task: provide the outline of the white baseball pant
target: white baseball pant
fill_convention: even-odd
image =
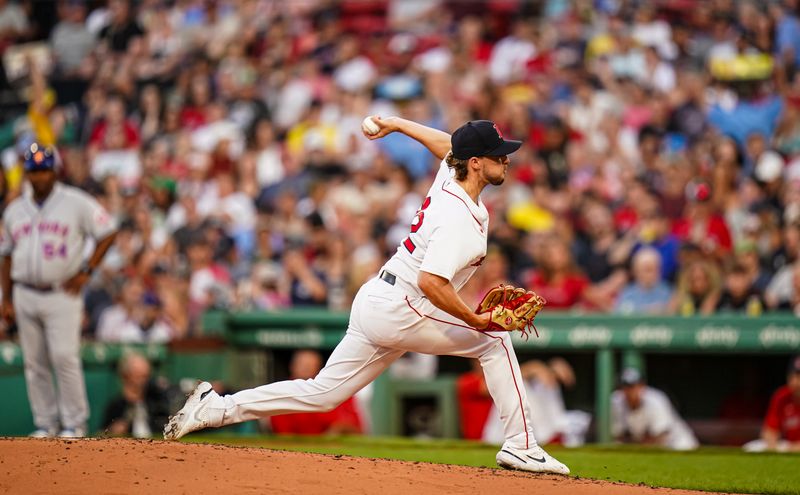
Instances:
[[[307,380],[289,380],[266,385],[218,398],[209,407],[211,426],[221,426],[274,415],[297,412],[321,412],[333,409],[376,378],[394,361],[407,351],[478,358],[483,368],[488,388],[503,421],[506,441],[518,448],[529,448],[535,444],[530,420],[531,416],[519,367],[508,332],[486,334],[472,329],[459,320],[433,306],[427,298],[406,296],[407,292],[376,277],[361,288],[354,301],[346,334],[331,355],[325,366],[315,378]]]
[[[35,427],[50,430],[66,429],[85,428],[89,415],[89,410],[80,354],[80,337],[83,302],[80,296],[73,296],[61,291],[40,292],[15,284],[13,290],[13,301],[24,362],[24,371],[29,399]],[[54,388],[53,372],[59,389]]]

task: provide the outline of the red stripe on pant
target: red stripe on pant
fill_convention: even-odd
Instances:
[[[439,319],[428,315],[423,315],[412,306],[406,295],[405,300],[410,309],[416,313],[419,317],[425,317],[438,322],[471,330],[481,333],[491,338],[499,340],[505,352],[510,369],[515,388],[517,393],[524,425],[523,424],[526,438],[526,449],[530,448],[529,445],[529,435],[527,427],[527,423],[524,410],[524,405],[516,378],[513,372],[513,366],[510,358],[510,354],[502,338],[495,336],[474,328],[464,325]]]

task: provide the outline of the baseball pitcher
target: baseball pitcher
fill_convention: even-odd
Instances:
[[[474,311],[457,294],[480,265],[486,253],[489,214],[479,196],[485,186],[503,184],[509,163],[508,155],[520,148],[520,141],[505,140],[493,122],[482,120],[467,122],[451,135],[401,118],[365,118],[364,133],[370,139],[382,138],[392,132],[400,132],[424,144],[442,163],[431,188],[413,220],[408,235],[376,277],[363,285],[355,297],[346,334],[316,378],[278,382],[223,397],[216,394],[208,382],[199,383],[181,410],[165,425],[165,439],[177,439],[192,431],[291,412],[329,411],[369,383],[406,351],[477,358],[482,365],[488,388],[504,422],[505,441],[496,458],[499,466],[530,471],[568,474],[570,470],[536,444],[531,425],[531,414],[509,332],[519,330],[526,333],[544,301],[531,291],[505,286],[493,288]]]
[[[13,201],[4,212],[0,252],[3,258],[0,280],[2,284],[2,313],[7,322],[16,320],[23,354],[26,385],[36,430],[30,435],[36,437],[79,437],[85,435],[89,411],[80,357],[80,336],[83,307],[81,289],[114,240],[116,228],[113,220],[97,201],[83,191],[57,182],[54,150],[33,143],[24,158],[24,170],[31,187],[29,191]],[[85,241],[90,236],[96,240],[95,250],[88,260],[83,259]],[[54,373],[58,384],[57,392],[52,379]]]

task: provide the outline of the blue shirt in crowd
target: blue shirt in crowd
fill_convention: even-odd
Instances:
[[[726,110],[717,104],[711,107],[708,114],[708,119],[711,124],[718,128],[721,133],[732,137],[739,146],[744,146],[749,135],[755,133],[760,133],[768,139],[772,136],[778,119],[783,109],[783,102],[780,97],[775,96],[755,101],[741,101],[731,110]]]
[[[667,284],[662,281],[648,289],[634,283],[625,287],[619,295],[616,303],[615,312],[624,314],[639,313],[665,313],[671,298],[671,289]]]
[[[786,15],[776,24],[775,39],[775,50],[780,57],[788,49],[794,49],[794,63],[800,65],[800,21],[795,17],[790,15]]]
[[[644,247],[651,247],[657,250],[661,256],[661,279],[667,281],[671,281],[675,276],[678,266],[678,256],[681,244],[680,240],[672,234],[668,234],[661,239],[659,239],[652,243],[637,243],[634,247],[631,253],[631,258],[640,249]]]

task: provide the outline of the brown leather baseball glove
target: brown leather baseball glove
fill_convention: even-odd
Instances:
[[[508,285],[501,284],[489,290],[479,304],[476,313],[481,314],[491,311],[491,321],[485,331],[511,331],[520,330],[527,339],[531,328],[537,336],[538,332],[533,322],[534,318],[542,309],[546,303],[544,299],[534,292]]]

